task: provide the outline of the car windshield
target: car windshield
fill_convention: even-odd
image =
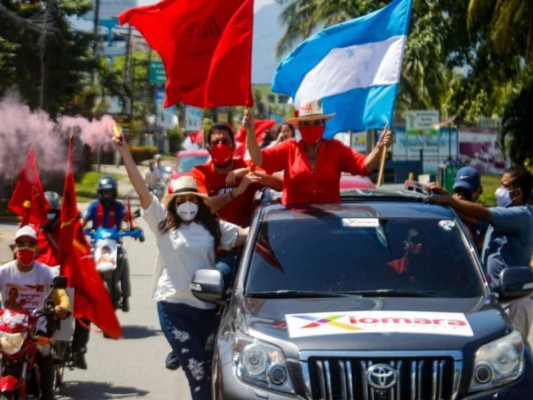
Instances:
[[[475,297],[483,295],[483,282],[472,255],[459,226],[452,220],[424,218],[396,218],[392,219],[362,218],[342,218],[332,214],[331,217],[275,219],[263,222],[259,230],[245,284],[246,294],[250,296],[265,296],[283,293],[302,297],[308,292],[311,298],[315,292],[319,297],[325,294],[342,295],[417,297],[423,296],[440,297]]]
[[[188,172],[193,168],[198,165],[202,164],[208,161],[209,157],[209,155],[197,155],[195,156],[184,156],[180,158],[178,164],[177,168],[177,172]]]

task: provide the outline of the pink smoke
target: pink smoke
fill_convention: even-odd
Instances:
[[[66,171],[67,143],[68,135],[73,135],[90,147],[93,152],[98,149],[107,150],[111,149],[110,130],[113,119],[109,116],[105,116],[101,119],[90,121],[81,117],[60,117],[57,122],[53,121],[47,113],[39,110],[33,111],[21,102],[20,95],[14,91],[9,91],[0,101],[0,180],[10,181],[18,177],[21,166],[31,146],[35,148],[39,170],[43,172],[59,173]]]

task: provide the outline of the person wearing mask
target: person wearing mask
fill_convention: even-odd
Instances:
[[[40,226],[37,235],[37,241],[38,247],[36,261],[37,261],[49,266],[60,266],[60,251],[59,246],[61,230],[60,225],[60,221],[61,199],[58,193],[51,191],[46,191],[44,194],[49,206],[48,217],[48,222]],[[82,317],[81,320],[76,319],[72,341],[72,354],[75,368],[87,369],[87,365],[85,355],[90,335],[90,321]]]
[[[508,268],[529,266],[533,252],[533,208],[527,204],[533,185],[533,176],[525,167],[512,167],[505,171],[501,179],[499,188],[495,191],[497,206],[488,208],[476,203],[441,193],[427,198],[430,203],[447,204],[460,214],[476,220],[484,221],[489,224],[486,234],[481,255],[482,264],[493,288],[499,288],[499,276],[503,269]],[[508,311],[511,322],[515,328],[521,332],[524,338],[528,339],[533,321],[533,300],[528,298],[511,302]],[[434,187],[430,184],[428,188],[431,192]]]
[[[356,175],[369,175],[378,166],[382,149],[392,144],[392,134],[390,130],[384,129],[376,147],[366,156],[336,140],[323,139],[326,121],[333,118],[335,114],[324,114],[319,100],[301,104],[298,117],[287,120],[288,123],[296,125],[301,135],[301,140],[290,139],[278,145],[265,149],[260,150],[255,135],[255,126],[253,117],[250,110],[246,110],[242,125],[247,129],[247,146],[252,160],[255,165],[262,168],[268,173],[273,173],[284,170],[282,204],[325,203],[335,203],[340,201],[340,177],[342,172],[346,172]]]
[[[215,305],[198,300],[192,294],[189,287],[191,278],[198,268],[215,268],[215,250],[219,248],[229,249],[244,244],[248,230],[219,219],[217,215],[211,212],[209,197],[200,191],[194,179],[189,176],[182,176],[173,182],[173,193],[167,195],[160,201],[149,192],[125,142],[119,137],[113,135],[113,143],[121,155],[131,182],[139,197],[143,215],[149,227],[155,233],[157,250],[156,264],[152,288],[152,295],[157,304],[157,309],[162,330],[179,361],[188,379],[192,400],[211,400],[211,360],[213,352],[213,342],[218,322],[217,312]]]
[[[90,220],[91,224],[90,229],[96,229],[100,227],[122,229],[122,223],[126,214],[126,209],[123,203],[117,200],[118,192],[118,185],[116,180],[110,176],[103,176],[98,180],[97,191],[98,198],[90,203],[82,220],[82,225],[85,227]],[[115,308],[119,307],[125,312],[129,312],[129,298],[131,295],[131,288],[129,266],[128,259],[119,254],[119,259],[123,260],[117,263],[117,267],[113,272],[113,282],[120,285],[120,299],[113,299]]]
[[[272,147],[285,141],[292,138],[295,138],[295,127],[287,122],[284,122],[280,124],[275,132],[275,140],[271,142],[268,146],[262,146],[265,147]]]
[[[211,212],[218,214],[221,219],[235,224],[241,227],[249,226],[252,213],[254,209],[254,199],[256,191],[264,187],[271,187],[277,190],[281,189],[281,179],[267,174],[261,171],[251,172],[252,167],[249,161],[233,157],[233,152],[235,148],[234,132],[226,123],[215,123],[207,134],[206,141],[211,160],[192,169],[189,173],[197,183],[199,191],[209,196]],[[226,282],[230,277],[238,256],[236,251],[219,252],[217,259],[217,267],[223,272]]]
[[[30,225],[26,225],[17,230],[15,237],[15,248],[16,259],[0,266],[0,289],[2,293],[2,300],[7,308],[10,303],[10,293],[13,298],[13,289],[17,289],[17,300],[15,309],[22,309],[30,311],[43,307],[46,298],[52,287],[54,279],[57,274],[57,270],[35,260],[38,251],[37,238],[37,233]],[[40,399],[49,400],[54,399],[54,367],[52,355],[48,345],[38,345],[37,362],[41,372],[40,379],[42,395]],[[70,302],[65,289],[53,288],[51,294],[54,304],[54,313],[56,318],[65,319],[70,308]],[[39,324],[39,335],[50,337],[54,334],[53,324]]]

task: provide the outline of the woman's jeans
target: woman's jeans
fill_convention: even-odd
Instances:
[[[161,327],[163,332],[186,375],[188,380],[193,400],[211,400],[211,362],[213,351],[214,339],[219,320],[216,309],[205,310],[178,303],[162,302],[157,302],[157,308]]]

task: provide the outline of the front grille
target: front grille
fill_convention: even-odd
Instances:
[[[341,399],[364,400],[454,400],[457,395],[461,374],[462,364],[458,355],[442,354],[405,354],[399,355],[394,353],[375,355],[366,355],[348,355],[306,354],[301,358],[307,386],[308,398],[319,400],[334,400]]]

